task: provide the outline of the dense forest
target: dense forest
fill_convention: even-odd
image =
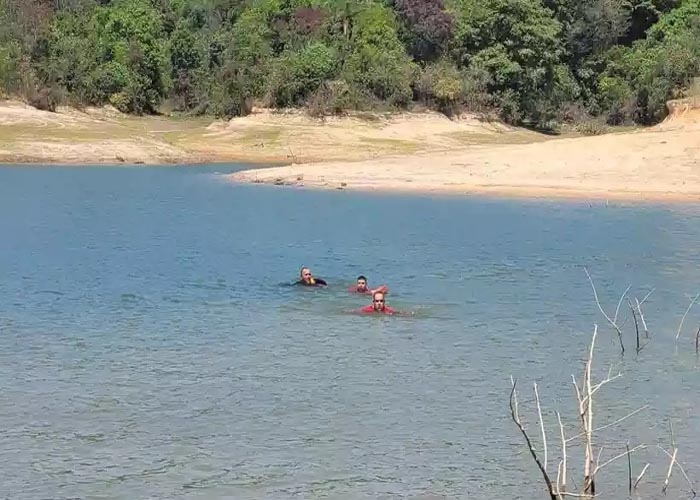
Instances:
[[[353,110],[398,109],[423,105],[449,114],[464,110],[494,114],[510,123],[539,126],[570,121],[597,119],[612,124],[657,122],[664,117],[666,100],[682,96],[700,71],[700,0],[0,0],[0,86],[6,95],[20,96],[39,108],[52,109],[59,103],[77,106],[110,104],[128,113],[155,113],[163,109],[228,117],[249,113],[254,102],[273,107],[303,106],[316,116]]]

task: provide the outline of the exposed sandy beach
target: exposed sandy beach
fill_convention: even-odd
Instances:
[[[668,120],[658,126],[643,130],[589,137],[555,139],[524,144],[489,144],[458,148],[445,152],[415,154],[389,157],[371,161],[337,161],[244,171],[230,176],[231,181],[355,190],[377,190],[449,193],[484,193],[513,196],[622,199],[646,201],[659,200],[700,200],[700,109],[693,102],[678,103]]]
[[[624,199],[635,200],[700,200],[700,99],[671,102],[672,113],[665,122],[653,128],[588,137],[553,137],[466,116],[451,120],[435,113],[405,113],[397,115],[373,115],[315,120],[297,112],[276,113],[258,109],[253,115],[228,121],[158,117],[129,117],[109,108],[80,111],[64,108],[53,114],[11,101],[0,102],[0,162],[56,164],[147,164],[229,162],[288,165],[248,170],[228,176],[232,182],[249,182],[331,189],[431,192],[461,194],[478,193],[514,196]]]
[[[260,109],[248,116],[225,121],[208,118],[137,117],[124,115],[111,108],[88,108],[82,111],[62,107],[54,113],[39,110],[15,101],[0,101],[0,163],[89,164],[119,163],[142,164],[230,162],[269,164],[307,163],[334,160],[366,160],[397,154],[448,151],[471,144],[494,143],[503,141],[523,143],[547,139],[543,135],[511,128],[499,123],[484,123],[472,118],[455,123],[436,113],[389,115],[368,114],[355,117],[312,119],[298,111],[276,112]]]

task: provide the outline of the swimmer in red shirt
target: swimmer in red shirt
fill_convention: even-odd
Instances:
[[[355,286],[350,287],[349,291],[352,293],[369,294],[374,294],[374,292],[379,291],[386,293],[388,292],[388,288],[385,284],[375,289],[370,289],[368,285],[367,278],[361,274],[357,279]]]
[[[387,314],[391,315],[396,313],[394,310],[386,305],[385,296],[384,292],[380,291],[375,291],[373,294],[373,299],[371,304],[359,310],[363,313],[372,313]]]

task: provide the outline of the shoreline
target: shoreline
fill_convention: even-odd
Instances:
[[[565,201],[585,203],[600,202],[622,202],[638,204],[654,204],[658,203],[681,204],[700,204],[700,190],[689,192],[681,192],[658,190],[610,190],[575,188],[563,186],[497,185],[473,185],[453,186],[449,188],[436,188],[416,186],[374,186],[370,185],[347,187],[340,187],[327,184],[312,184],[300,182],[291,182],[280,184],[234,179],[230,178],[242,172],[225,175],[227,182],[242,185],[257,185],[272,189],[291,189],[315,191],[336,191],[356,193],[388,195],[414,195],[430,197],[467,198],[478,198],[543,201]]]
[[[261,169],[252,168],[228,175],[226,180],[239,183],[256,183],[342,190],[400,192],[470,196],[485,195],[509,197],[590,200],[616,200],[646,202],[700,202],[700,109],[685,109],[680,116],[672,116],[660,125],[645,129],[586,137],[560,138],[522,144],[494,144],[482,146],[458,148],[445,152],[386,157],[372,161],[334,161]]]
[[[411,112],[314,119],[297,110],[255,110],[251,115],[225,121],[200,118],[127,116],[108,108],[77,110],[67,108],[48,113],[14,101],[0,101],[0,163],[17,166],[183,166],[243,164],[244,169],[224,176],[225,181],[332,190],[460,196],[491,196],[513,198],[592,200],[614,200],[644,202],[700,202],[700,108],[694,101],[669,104],[672,114],[659,125],[643,129],[619,130],[596,136],[546,135],[465,114],[451,119],[434,112]]]

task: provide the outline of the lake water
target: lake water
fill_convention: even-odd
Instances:
[[[559,409],[570,437],[579,431],[570,374],[580,375],[595,321],[600,323],[593,374],[600,380],[612,365],[624,375],[596,393],[595,426],[603,426],[643,405],[649,408],[616,426],[596,433],[596,446],[604,445],[601,462],[623,451],[625,441],[650,446],[633,457],[634,475],[649,461],[652,465],[639,486],[639,498],[659,498],[669,460],[655,445],[670,447],[669,418],[688,476],[700,479],[700,380],[693,338],[700,322],[700,305],[689,312],[679,343],[674,340],[681,316],[700,287],[700,206],[660,206],[322,192],[229,184],[220,175],[236,167],[0,168],[0,497],[9,499],[72,498],[99,499],[404,499],[546,499],[544,485],[509,415],[510,374],[518,378],[523,419],[537,444],[540,440],[531,383],[538,382],[549,439],[549,470],[555,478],[560,447],[555,411]],[[596,281],[601,301],[611,315],[628,283],[634,298],[656,289],[643,308],[653,340],[638,356],[628,305],[621,308],[627,353],[621,361],[616,336],[597,310],[583,266]],[[388,304],[412,315],[380,318],[353,314],[369,300],[346,292],[358,274],[367,274],[371,285],[389,284]],[[628,466],[625,459],[600,471],[597,487],[603,498],[625,498]],[[294,280],[302,264],[331,283],[326,291],[282,286]],[[569,448],[569,483],[581,487],[581,448]],[[669,486],[670,498],[686,498],[690,489],[676,470]]]

